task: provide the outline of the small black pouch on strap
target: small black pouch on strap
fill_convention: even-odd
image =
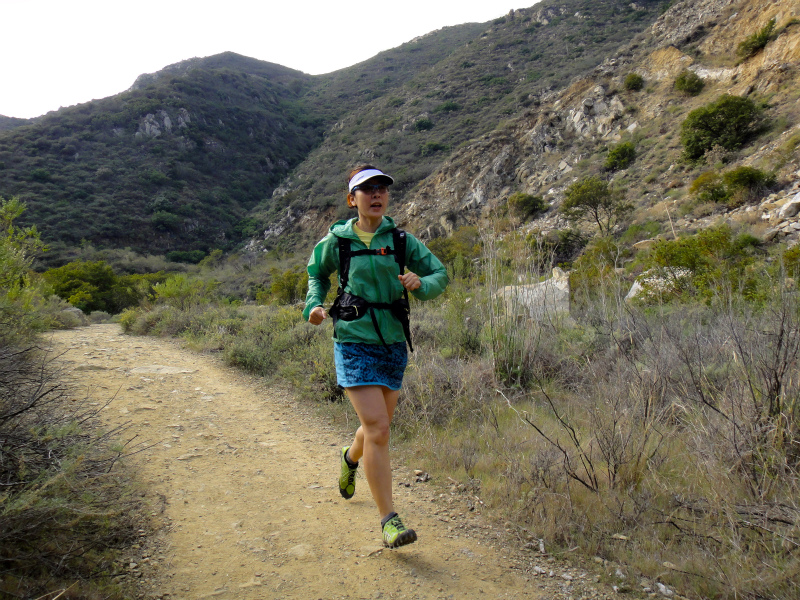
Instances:
[[[353,321],[365,315],[370,305],[368,301],[358,296],[340,291],[335,300],[329,312],[334,324],[339,320],[348,321]]]

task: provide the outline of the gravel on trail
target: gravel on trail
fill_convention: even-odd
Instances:
[[[379,518],[364,478],[359,475],[354,499],[342,500],[337,489],[339,449],[350,437],[293,398],[288,390],[266,386],[262,380],[225,365],[218,356],[187,351],[178,340],[124,335],[115,323],[48,333],[53,352],[78,390],[98,405],[104,426],[129,425],[124,437],[137,436],[141,451],[125,460],[144,487],[157,527],[142,526],[140,542],[132,546],[119,576],[140,598],[195,599],[458,599],[469,598],[581,600],[616,596],[611,586],[598,583],[600,570],[540,554],[538,545],[527,549],[468,502],[456,486],[415,473],[413,466],[394,465],[395,505],[407,525],[418,531],[418,542],[392,551],[381,546]]]

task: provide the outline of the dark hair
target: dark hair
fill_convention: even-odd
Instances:
[[[369,164],[361,164],[352,169],[349,173],[347,177],[347,183],[349,186],[349,181],[358,173],[365,170],[372,169],[378,169],[374,166]]]

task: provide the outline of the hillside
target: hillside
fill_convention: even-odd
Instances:
[[[148,78],[141,78],[129,92],[57,111],[0,135],[0,192],[5,196],[19,195],[28,205],[26,219],[38,225],[54,256],[86,239],[101,246],[122,247],[158,253],[226,245],[230,239],[239,239],[247,211],[266,195],[296,166],[319,140],[321,131],[313,113],[297,108],[298,91],[310,78],[296,71],[230,54],[170,68]]]
[[[631,2],[545,1],[530,9],[514,11],[489,23],[442,28],[345,70],[316,77],[231,53],[184,61],[138,78],[130,90],[112,97],[64,109],[0,132],[0,196],[18,196],[29,205],[24,220],[38,225],[51,251],[46,257],[51,265],[67,260],[70,250],[87,241],[99,248],[129,248],[141,253],[193,253],[195,258],[214,248],[231,249],[259,232],[286,231],[280,242],[288,248],[316,236],[318,227],[285,229],[304,211],[329,217],[337,212],[342,186],[340,179],[347,166],[365,159],[378,161],[397,176],[397,202],[463,146],[539,104],[543,97],[599,63],[608,54],[653,22],[663,7],[662,1]]]
[[[321,233],[330,219],[347,215],[342,198],[344,169],[358,162],[371,161],[379,164],[394,175],[393,202],[403,205],[412,189],[471,141],[503,127],[518,115],[536,110],[545,97],[599,64],[604,58],[654,21],[666,5],[658,1],[631,4],[614,0],[594,2],[579,0],[564,2],[546,1],[527,9],[517,10],[482,26],[474,38],[459,46],[453,45],[449,55],[427,68],[419,68],[404,85],[375,92],[378,66],[391,80],[398,60],[422,51],[418,47],[435,42],[442,32],[436,32],[376,57],[357,71],[347,70],[339,79],[349,78],[346,90],[366,96],[364,106],[347,114],[326,132],[325,139],[291,175],[274,196],[256,208],[252,216],[266,227],[262,242],[267,247],[304,245]]]
[[[549,232],[569,226],[557,212],[568,186],[591,175],[607,179],[634,205],[633,221],[651,232],[695,231],[721,221],[736,224],[765,239],[775,239],[774,227],[787,225],[776,218],[776,212],[800,187],[798,71],[800,56],[800,2],[708,0],[676,3],[648,30],[591,72],[534,109],[520,112],[503,127],[462,148],[406,196],[406,203],[398,212],[398,220],[427,239],[450,234],[460,226],[507,214],[506,200],[515,191],[542,196],[553,207],[543,215],[521,225],[529,231]],[[715,148],[698,161],[685,160],[680,127],[692,111],[711,104],[726,94],[750,98],[764,112],[760,133],[737,150]],[[720,176],[742,165],[774,173],[776,182],[743,206],[703,201],[692,189],[693,182],[703,173]],[[630,167],[611,172],[604,167],[610,150],[624,142],[634,145],[637,157]],[[740,44],[769,24],[774,19],[775,29],[766,47],[747,58],[736,55]],[[687,69],[705,83],[701,92],[694,97],[675,89],[676,77]],[[626,90],[625,79],[633,72],[644,79],[642,90]],[[798,239],[793,232],[786,241]]]

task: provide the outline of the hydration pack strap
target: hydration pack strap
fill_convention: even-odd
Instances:
[[[395,227],[392,231],[394,248],[365,249],[351,250],[351,240],[343,237],[337,237],[339,254],[339,286],[336,299],[331,314],[336,324],[339,300],[345,292],[349,280],[350,260],[352,256],[374,255],[379,256],[393,255],[399,267],[399,273],[403,274],[405,269],[406,237],[406,232]],[[370,303],[363,301],[368,308],[373,325],[383,345],[387,345],[380,331],[373,308],[389,309],[400,322],[410,349],[413,353],[413,347],[411,343],[410,325],[409,321],[410,313],[410,307],[407,290],[403,286],[404,301],[398,300],[390,304]]]

